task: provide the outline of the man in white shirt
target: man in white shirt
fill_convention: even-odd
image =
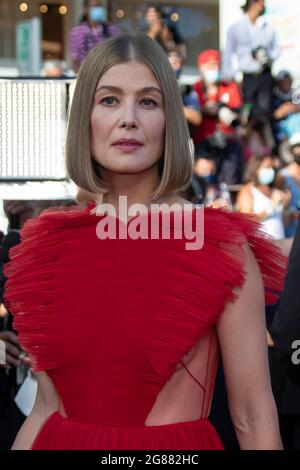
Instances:
[[[265,11],[265,0],[247,0],[243,9],[245,13],[243,19],[230,27],[228,31],[227,42],[223,62],[223,73],[225,77],[230,78],[234,77],[233,59],[236,55],[238,62],[239,70],[243,72],[243,86],[244,102],[251,105],[251,115],[257,117],[270,117],[271,113],[271,108],[273,81],[271,73],[271,67],[272,63],[279,55],[279,49],[274,30],[264,17]]]

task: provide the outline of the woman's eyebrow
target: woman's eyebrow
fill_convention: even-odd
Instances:
[[[96,93],[102,90],[106,90],[117,93],[122,94],[124,94],[124,92],[121,88],[114,86],[106,85],[102,85],[104,86],[100,86],[96,91]],[[160,89],[156,87],[152,86],[148,87],[145,87],[137,92],[137,93],[152,92],[154,91],[157,92],[162,95],[162,93]]]

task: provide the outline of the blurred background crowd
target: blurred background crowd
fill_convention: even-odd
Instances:
[[[226,29],[224,47],[220,48],[218,16],[221,6],[218,2],[186,2],[150,3],[134,1],[114,1],[88,0],[72,2],[18,2],[0,1],[0,21],[4,25],[1,32],[3,39],[0,43],[0,74],[7,76],[3,81],[18,84],[18,78],[7,78],[15,71],[8,58],[17,40],[26,43],[26,28],[18,32],[17,39],[6,34],[6,24],[24,19],[30,22],[32,16],[38,15],[41,38],[41,71],[38,82],[56,80],[71,86],[85,57],[96,44],[123,31],[140,29],[161,45],[168,57],[181,90],[184,111],[189,128],[194,157],[193,183],[187,195],[193,203],[256,214],[259,218],[265,231],[279,241],[283,250],[288,254],[297,230],[300,210],[300,89],[295,70],[275,68],[274,63],[287,52],[280,46],[276,29],[269,20],[265,7],[271,7],[273,1],[255,0],[236,2],[238,19]],[[1,279],[1,299],[5,280],[2,271],[3,265],[9,260],[9,248],[19,242],[19,231],[28,218],[36,217],[43,209],[51,206],[76,204],[74,191],[60,197],[51,191],[49,197],[20,197],[30,177],[25,173],[20,176],[20,166],[4,168],[5,144],[1,149],[2,171],[0,179]],[[0,310],[0,339],[7,344],[7,366],[0,369],[0,449],[9,447],[26,414],[17,407],[14,399],[28,373],[29,363],[20,355],[21,349],[11,323],[11,317],[2,303]],[[296,385],[292,385],[284,375],[274,347],[272,335],[268,334],[268,341],[273,385],[281,420],[285,448],[300,448],[300,392]],[[34,175],[31,181],[64,180],[63,175],[49,177],[41,165],[38,176]],[[9,184],[14,184],[17,191],[6,198]],[[68,14],[72,8],[79,20],[76,25]],[[11,128],[19,139],[17,124],[13,123]],[[66,109],[72,97],[68,94]],[[9,8],[8,3],[15,6],[13,12]],[[42,109],[37,119],[41,121]],[[67,32],[63,24],[68,24]],[[201,23],[201,33],[197,32]],[[22,50],[19,58],[22,63]]]

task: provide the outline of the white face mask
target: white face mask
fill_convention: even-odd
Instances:
[[[217,83],[220,79],[220,71],[218,70],[207,70],[203,72],[203,76],[205,81],[209,83]]]
[[[269,185],[274,181],[275,177],[275,170],[272,168],[261,168],[258,173],[258,180],[260,184],[265,185]]]

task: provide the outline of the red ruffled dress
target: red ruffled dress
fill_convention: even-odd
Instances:
[[[14,327],[18,331],[21,344],[31,357],[36,371],[46,371],[53,382],[61,400],[66,414],[53,413],[42,426],[31,449],[180,450],[223,449],[223,445],[216,431],[208,419],[219,356],[215,327],[227,303],[234,300],[245,279],[245,253],[243,247],[248,241],[260,266],[265,285],[267,303],[274,301],[282,287],[286,260],[262,230],[255,218],[218,209],[204,209],[204,247],[195,251],[185,249],[186,239],[175,237],[172,230],[169,239],[100,239],[96,235],[97,225],[105,215],[90,214],[91,205],[86,211],[76,207],[44,211],[38,218],[27,222],[21,232],[22,243],[10,250],[11,262],[6,265],[6,302],[14,317]],[[115,224],[122,222],[115,217]]]

